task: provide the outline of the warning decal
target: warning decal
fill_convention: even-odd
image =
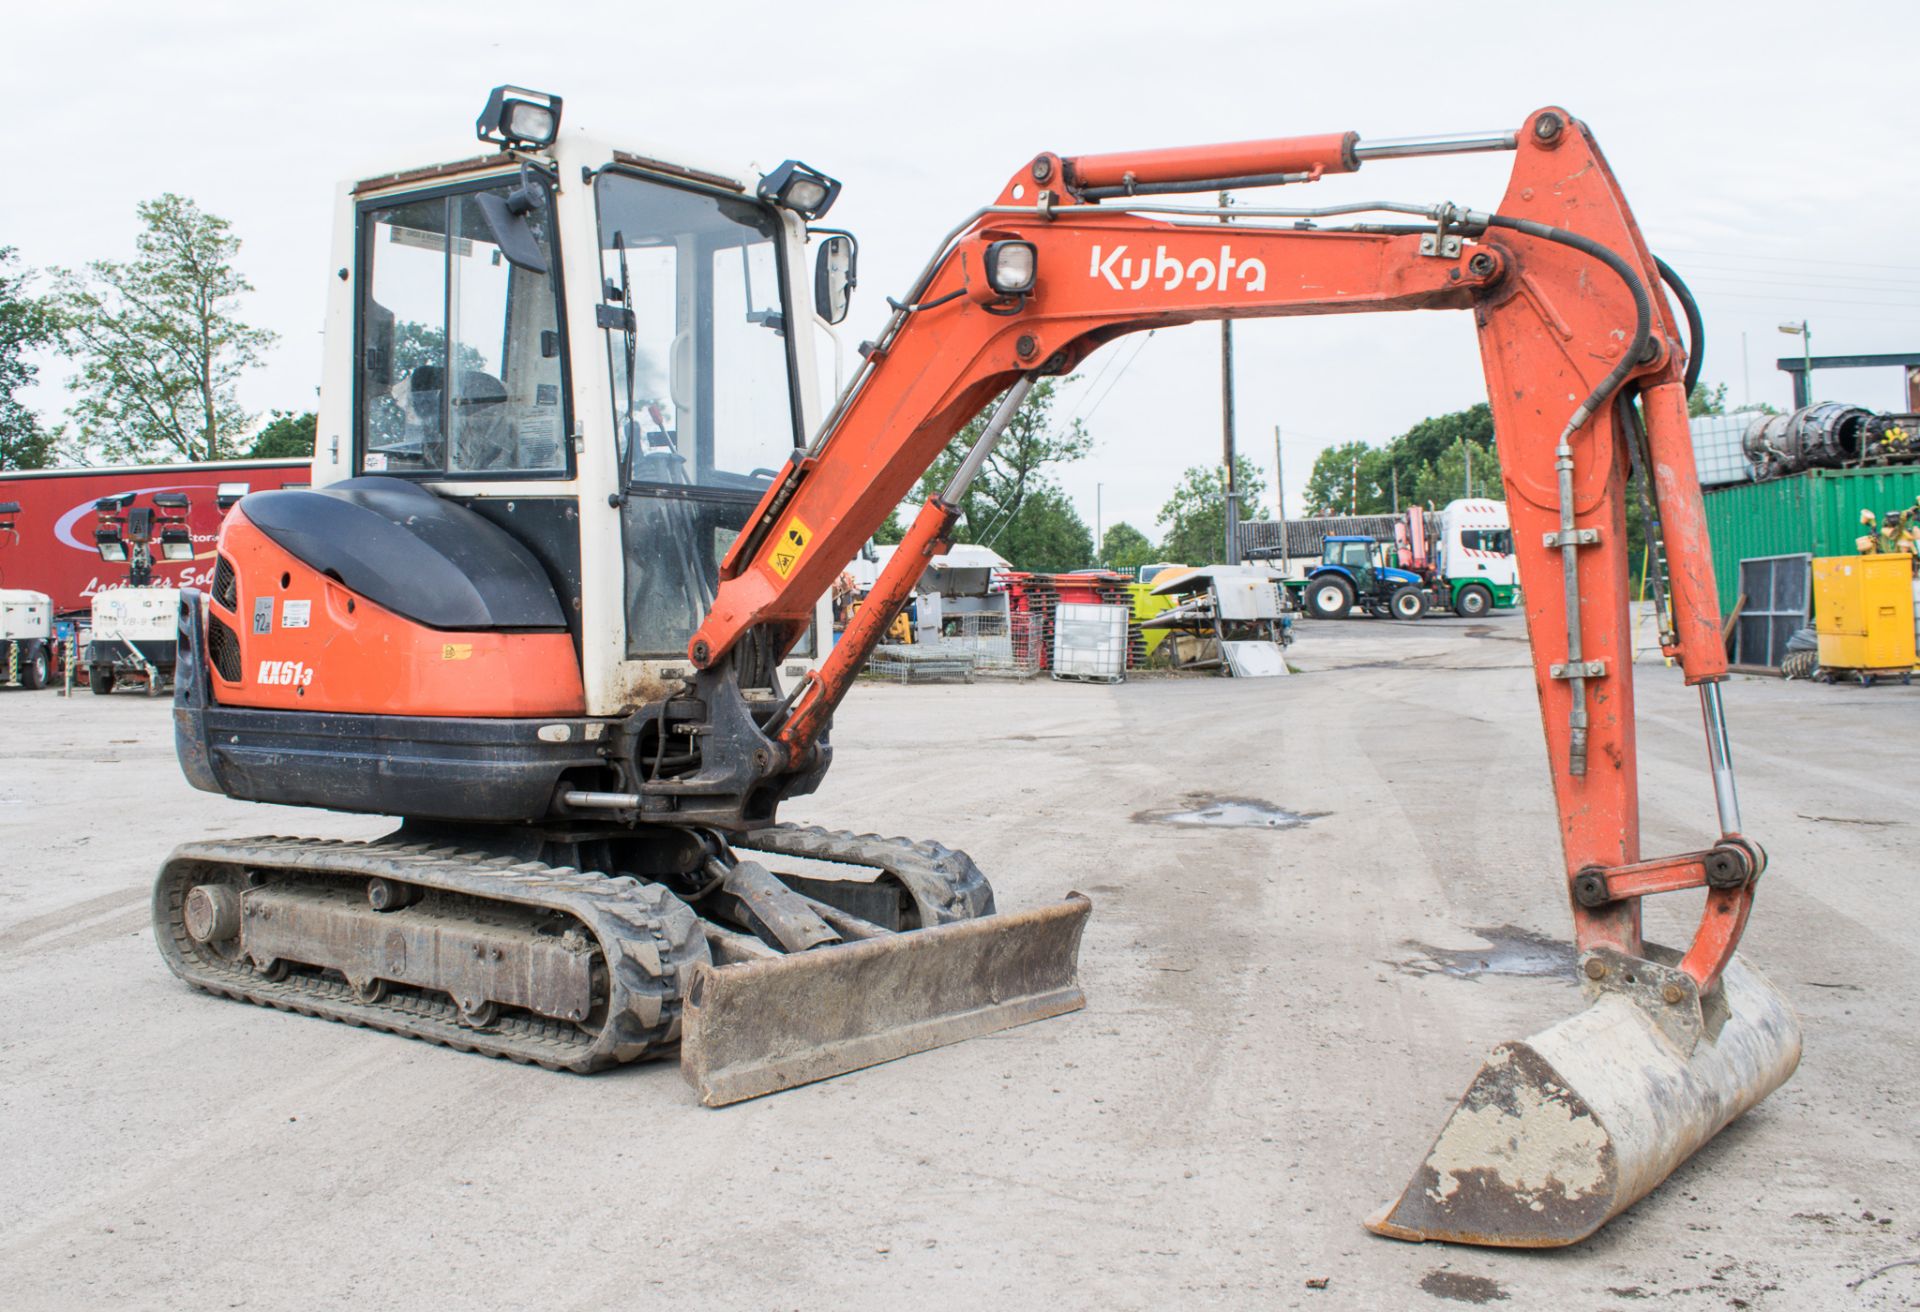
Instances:
[[[813,532],[796,515],[788,521],[768,555],[768,562],[776,573],[783,579],[789,577],[804,553],[813,536]]]

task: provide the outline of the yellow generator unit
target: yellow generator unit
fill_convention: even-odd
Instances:
[[[1820,669],[1830,677],[1844,671],[1869,684],[1875,676],[1909,676],[1916,662],[1912,556],[1903,553],[1815,558],[1812,563]]]

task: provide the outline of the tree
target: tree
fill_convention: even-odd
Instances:
[[[903,540],[905,529],[899,519],[899,511],[897,507],[889,513],[886,519],[872,535],[872,541],[878,545],[895,545]]]
[[[245,325],[238,316],[238,299],[253,287],[232,265],[240,246],[227,221],[204,212],[189,199],[170,193],[136,207],[144,228],[136,241],[137,255],[131,262],[93,261],[82,275],[56,269],[56,305],[61,333],[79,361],[79,371],[67,384],[78,398],[72,408],[80,447],[107,457],[146,462],[176,458],[217,459],[234,455],[251,420],[237,400],[237,382],[275,340],[274,334]]]
[[[1403,487],[1409,472],[1436,463],[1445,452],[1464,440],[1488,449],[1494,446],[1494,430],[1489,403],[1481,402],[1462,410],[1428,418],[1417,423],[1388,443],[1388,448],[1401,468]]]
[[[1403,481],[1403,506],[1417,504],[1440,508],[1453,500],[1466,497],[1505,498],[1497,449],[1490,443],[1485,447],[1463,440],[1441,453],[1433,463],[1421,469],[1411,486]]]
[[[1160,552],[1167,559],[1190,565],[1219,563],[1225,555],[1225,493],[1222,468],[1217,465],[1189,467],[1158,515],[1156,523],[1168,526]],[[1263,505],[1250,516],[1245,516],[1245,506],[1258,505],[1266,486],[1256,467],[1243,455],[1235,461],[1235,481],[1243,516],[1263,520],[1269,516]]]
[[[1154,561],[1157,553],[1153,543],[1141,532],[1123,520],[1106,529],[1100,547],[1098,563],[1105,568],[1131,574],[1140,566]]]
[[[1077,418],[1059,429],[1052,414],[1058,380],[1047,378],[1036,382],[977,476],[961,498],[954,540],[992,545],[1005,536],[1031,495],[1056,487],[1050,469],[1079,460],[1090,451],[1093,441]],[[993,407],[986,408],[960,431],[919,482],[919,501],[942,492],[983,430]],[[1079,568],[1091,554],[1091,537],[1088,533],[1088,549],[1079,562],[1069,568]],[[1047,505],[1070,509],[1063,496]],[[1012,561],[1014,555],[1003,547],[997,548]]]
[[[310,411],[302,414],[274,410],[269,423],[260,431],[247,455],[255,459],[309,458],[313,455],[317,426],[317,415]]]
[[[986,544],[1008,560],[1015,569],[1040,573],[1057,573],[1086,568],[1093,562],[1093,535],[1064,492],[1049,483],[1027,493],[1018,510],[991,534]]]
[[[1306,500],[1309,514],[1318,516],[1386,513],[1390,508],[1396,472],[1388,453],[1357,439],[1323,450],[1316,459],[1306,487]],[[1398,472],[1402,497],[1410,497],[1413,471],[1409,469]]]
[[[1466,409],[1422,420],[1378,448],[1358,439],[1323,450],[1316,459],[1305,493],[1310,516],[1392,514],[1415,504],[1441,505],[1468,494],[1468,473],[1471,465],[1471,495],[1501,497],[1500,468],[1490,409],[1484,402]]]
[[[15,396],[15,392],[31,383],[37,375],[37,367],[24,357],[29,351],[50,344],[54,338],[52,317],[44,302],[28,294],[31,272],[9,277],[5,270],[16,258],[13,247],[0,247],[0,471],[43,468],[51,458],[54,436],[40,426],[37,415]]]
[[[1696,382],[1688,398],[1688,413],[1690,418],[1697,417],[1723,415],[1727,413],[1725,405],[1727,384],[1721,382],[1710,389],[1704,383]]]

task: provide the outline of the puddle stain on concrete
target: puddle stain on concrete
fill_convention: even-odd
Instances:
[[[1299,828],[1330,813],[1290,811],[1259,799],[1189,795],[1183,807],[1151,809],[1134,814],[1131,818],[1135,823],[1153,823],[1184,827],[1283,829]]]
[[[1479,1304],[1508,1300],[1509,1294],[1499,1283],[1489,1278],[1436,1268],[1420,1280],[1420,1288],[1430,1295],[1451,1301]]]
[[[1484,975],[1573,978],[1576,956],[1571,943],[1511,925],[1492,927],[1470,927],[1472,933],[1487,941],[1484,948],[1444,949],[1409,939],[1402,945],[1417,950],[1421,956],[1393,963],[1398,970],[1415,975],[1444,974],[1459,978],[1475,978]]]

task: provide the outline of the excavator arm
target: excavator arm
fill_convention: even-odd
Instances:
[[[1718,689],[1727,668],[1687,420],[1688,348],[1698,355],[1698,321],[1675,278],[1691,330],[1688,343],[1620,187],[1583,123],[1549,107],[1512,132],[1367,144],[1352,133],[1101,156],[1038,155],[941,244],[813,442],[784,468],[725,561],[715,604],[689,645],[689,660],[713,679],[748,635],[786,651],[804,630],[816,599],[972,416],[1000,397],[986,430],[946,490],[928,500],[832,655],[760,729],[798,775],[814,760],[832,711],[950,533],[961,494],[1036,378],[1066,372],[1118,335],[1201,320],[1442,308],[1474,312],[1509,504],[1583,979],[1596,1004],[1585,1017],[1629,1009],[1612,1029],[1649,1045],[1618,1053],[1638,1079],[1608,1074],[1605,1038],[1545,1035],[1497,1050],[1404,1197],[1374,1228],[1401,1237],[1538,1245],[1571,1242],[1632,1203],[1729,1120],[1782,1083],[1798,1060],[1798,1026],[1764,981],[1734,959],[1765,856],[1741,831]],[[1705,850],[1648,860],[1640,854],[1626,509],[1636,471],[1672,572],[1659,604],[1662,645],[1701,693],[1720,834]],[[1159,195],[1307,182],[1382,158],[1492,149],[1513,151],[1513,176],[1497,211],[1377,202],[1307,208],[1197,208],[1161,202]],[[1513,1143],[1569,1125],[1600,1128],[1567,1151],[1592,1153],[1592,1169],[1544,1172],[1468,1142],[1488,1107],[1516,1120]],[[1650,947],[1640,937],[1642,896],[1705,887],[1701,924],[1683,954]],[[1567,1072],[1566,1048],[1601,1063],[1583,1086]]]

